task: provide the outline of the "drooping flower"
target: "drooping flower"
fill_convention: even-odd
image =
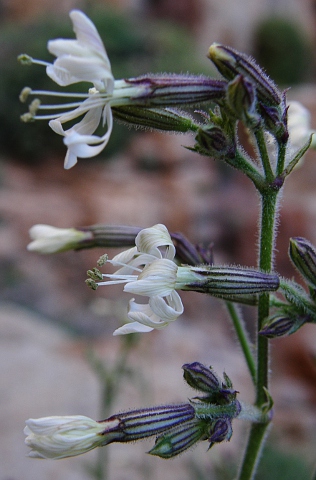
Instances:
[[[124,284],[124,291],[132,294],[149,297],[149,302],[144,304],[136,303],[134,298],[129,303],[128,318],[130,322],[117,329],[113,335],[125,334],[137,332],[148,332],[154,329],[162,329],[178,318],[183,312],[183,305],[180,297],[176,290],[193,290],[234,301],[263,292],[276,290],[279,286],[279,277],[275,274],[270,274],[256,270],[222,266],[202,265],[193,266],[187,265],[178,265],[175,261],[176,251],[168,230],[164,225],[160,224],[141,230],[136,237],[135,246],[117,255],[110,261],[106,255],[99,260],[98,266],[102,266],[107,262],[120,267],[114,274],[103,274],[97,269],[89,270],[87,284],[94,289],[101,285]],[[103,281],[104,277],[110,280]]]
[[[70,103],[42,105],[38,97],[31,103],[28,113],[22,115],[21,120],[28,121],[40,119],[49,121],[50,128],[64,137],[64,142],[68,149],[65,160],[65,168],[68,169],[75,165],[78,157],[87,158],[98,155],[108,143],[113,125],[113,115],[111,107],[116,107],[116,113],[119,118],[124,117],[127,122],[135,123],[135,114],[142,126],[148,116],[150,125],[155,128],[155,117],[159,117],[159,107],[173,107],[183,104],[187,105],[224,98],[226,82],[202,76],[186,75],[146,75],[126,80],[114,80],[109,59],[102,41],[96,28],[90,19],[79,10],[72,10],[70,16],[77,39],[56,39],[48,42],[48,51],[57,57],[53,64],[33,59],[27,55],[20,55],[19,60],[25,64],[37,63],[46,67],[47,75],[60,86],[66,86],[80,82],[89,82],[94,86],[86,93],[65,93],[33,90],[27,87],[21,92],[20,99],[24,103],[30,95],[50,96],[72,99]],[[186,116],[172,112],[162,116],[170,123],[170,130],[185,131],[196,128],[194,122]],[[142,110],[121,113],[118,108],[125,106],[144,107],[142,119]],[[100,123],[108,128],[101,137],[94,134]],[[80,117],[79,121],[66,130],[63,125]],[[53,111],[53,114],[37,115],[42,110]],[[161,121],[158,121],[158,128],[161,128]],[[145,114],[149,109],[149,115]]]
[[[130,322],[114,331],[114,335],[124,334],[136,332],[147,332],[165,327],[183,313],[183,306],[179,294],[175,291],[178,267],[174,261],[175,253],[175,248],[168,231],[164,225],[158,224],[151,228],[143,229],[137,236],[135,242],[136,246],[115,256],[110,263],[122,267],[113,274],[106,274],[102,276],[111,279],[104,282],[98,282],[97,285],[105,285],[121,283],[125,283],[124,291],[135,294],[149,297],[149,304],[138,304],[133,298],[129,303],[128,317]]]

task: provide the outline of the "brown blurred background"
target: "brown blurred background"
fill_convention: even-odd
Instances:
[[[128,300],[119,289],[109,287],[93,292],[85,287],[86,270],[94,266],[102,250],[71,252],[48,257],[27,253],[28,229],[35,223],[45,223],[61,227],[80,226],[98,223],[128,224],[144,227],[163,222],[170,231],[181,231],[194,243],[214,244],[215,262],[256,266],[258,202],[252,183],[225,165],[193,153],[182,146],[192,145],[192,137],[131,130],[116,123],[109,145],[97,159],[81,159],[71,171],[63,171],[64,144],[45,124],[21,124],[18,116],[26,110],[17,100],[23,86],[54,89],[41,67],[22,68],[16,61],[17,54],[26,52],[35,57],[50,60],[46,45],[48,38],[73,37],[68,15],[69,9],[80,8],[93,19],[104,41],[116,79],[151,72],[190,72],[217,75],[206,56],[209,45],[216,40],[254,55],[283,89],[292,86],[288,98],[299,100],[312,112],[312,127],[316,128],[315,50],[316,42],[316,2],[309,0],[274,1],[158,0],[66,1],[56,0],[1,0],[0,5],[0,52],[1,62],[0,91],[0,273],[1,291],[0,314],[0,356],[2,364],[0,390],[0,480],[14,480],[92,478],[85,466],[96,461],[96,451],[84,457],[57,462],[26,459],[22,430],[25,418],[49,415],[84,414],[98,419],[100,415],[100,386],[86,359],[87,348],[93,349],[107,365],[120,353],[120,340],[111,334],[122,320]],[[185,401],[191,393],[182,382],[181,364],[198,360],[230,375],[243,400],[252,400],[253,392],[246,368],[224,308],[219,301],[200,295],[182,295],[186,313],[166,330],[141,336],[130,361],[141,380],[133,386],[127,382],[114,411],[151,404]],[[312,469],[316,442],[316,329],[307,326],[294,336],[273,341],[272,390],[276,402],[274,426],[259,480],[274,467],[274,480],[301,478]],[[175,479],[229,479],[222,466],[235,462],[243,446],[244,426],[235,422],[236,432],[229,444],[220,446],[207,453],[205,444],[169,463],[145,455],[151,444],[110,446],[110,479],[161,479],[163,475]],[[304,236],[316,244],[316,153],[311,152],[286,183],[282,199],[276,255],[276,270],[284,276],[296,276],[287,256],[289,236]],[[252,333],[254,313],[249,307],[244,312],[246,322]]]

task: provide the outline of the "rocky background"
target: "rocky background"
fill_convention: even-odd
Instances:
[[[110,155],[106,150],[97,160],[82,160],[70,171],[63,171],[63,153],[35,152],[38,158],[33,162],[3,149],[0,165],[0,274],[1,290],[0,313],[0,426],[0,480],[92,479],[91,466],[104,462],[109,469],[109,480],[173,478],[184,480],[193,478],[224,479],[216,470],[235,461],[243,447],[246,425],[235,421],[233,438],[229,444],[221,445],[207,453],[203,444],[169,463],[146,455],[153,441],[130,445],[113,445],[78,458],[59,461],[38,461],[27,458],[22,430],[26,418],[53,415],[83,414],[98,419],[103,418],[102,389],[92,358],[98,358],[109,369],[122,354],[122,341],[111,334],[124,318],[128,297],[121,294],[121,289],[112,287],[101,288],[94,292],[85,286],[86,270],[94,266],[98,257],[104,252],[100,249],[41,256],[26,251],[29,227],[38,222],[62,227],[79,226],[101,223],[137,225],[144,227],[164,222],[170,231],[181,231],[193,242],[214,243],[215,263],[232,263],[251,266],[256,264],[258,201],[251,183],[236,172],[222,164],[199,156],[182,147],[192,143],[192,138],[143,131],[129,136],[124,128],[120,132],[125,146]],[[124,378],[120,392],[109,414],[146,405],[185,401],[192,394],[182,380],[181,364],[197,360],[212,366],[220,374],[225,370],[231,378],[243,401],[253,401],[253,392],[249,376],[241,353],[236,345],[231,325],[221,302],[199,294],[186,293],[182,296],[186,313],[167,329],[141,336],[134,345],[128,361],[132,376]],[[289,479],[291,473],[284,475],[284,465],[310,472],[315,461],[316,427],[316,328],[306,326],[292,337],[272,341],[272,394],[275,399],[275,419],[270,438],[265,468],[271,460],[276,480]],[[304,236],[316,244],[315,152],[311,152],[287,182],[280,206],[279,234],[276,249],[276,271],[290,277],[296,275],[287,257],[289,236]],[[309,85],[296,87],[288,94],[312,110],[312,125],[316,129],[316,96],[312,80]],[[249,307],[244,313],[249,330],[253,331],[253,312]],[[187,22],[192,32],[197,22]]]

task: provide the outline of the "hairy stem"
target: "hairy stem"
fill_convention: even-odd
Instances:
[[[261,201],[262,211],[261,215],[260,238],[259,267],[266,272],[271,272],[273,265],[273,255],[277,196],[277,192],[270,188],[261,194]],[[238,480],[252,480],[255,474],[264,442],[269,421],[267,417],[266,423],[253,424],[251,428],[245,454],[241,468],[239,473]],[[256,391],[256,406],[262,410],[267,401],[266,392],[268,388],[269,349],[268,340],[257,334],[257,368]],[[262,326],[264,319],[269,315],[269,294],[262,294],[259,299],[257,331],[259,332]]]

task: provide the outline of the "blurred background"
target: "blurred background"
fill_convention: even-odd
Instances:
[[[0,278],[1,290],[0,313],[0,426],[0,480],[67,479],[159,479],[164,478],[230,480],[244,443],[246,425],[235,422],[232,441],[206,452],[203,444],[169,463],[146,455],[153,441],[132,445],[113,445],[78,458],[59,461],[38,461],[27,458],[22,430],[26,418],[50,415],[84,414],[99,419],[119,411],[154,404],[185,401],[192,394],[182,381],[181,364],[199,360],[230,376],[243,401],[253,401],[253,394],[250,379],[223,305],[214,299],[190,293],[183,295],[185,314],[166,330],[145,335],[128,342],[111,335],[124,318],[128,301],[114,286],[93,291],[85,287],[86,270],[93,267],[103,250],[71,252],[50,256],[41,256],[26,252],[29,228],[35,223],[45,223],[60,227],[80,226],[98,223],[138,225],[142,228],[163,222],[171,232],[181,231],[194,243],[214,244],[215,262],[256,266],[258,202],[252,183],[225,165],[197,155],[182,147],[192,145],[192,137],[129,129],[116,123],[108,146],[97,159],[82,159],[69,171],[63,170],[64,144],[45,123],[22,124],[18,118],[27,108],[19,103],[18,96],[24,86],[43,89],[56,89],[41,66],[23,67],[15,60],[21,52],[51,62],[46,46],[49,39],[74,37],[67,12],[73,8],[82,9],[95,23],[107,49],[115,78],[125,78],[152,72],[190,72],[218,76],[206,56],[210,44],[217,41],[252,54],[282,89],[290,87],[288,98],[301,101],[312,113],[312,127],[316,129],[316,2],[311,0],[112,0],[104,1],[46,0],[0,0]],[[271,478],[271,468],[275,480],[309,478],[314,467],[316,438],[316,329],[306,325],[296,336],[272,341],[272,394],[275,398],[275,421],[257,479]],[[316,244],[316,153],[309,153],[287,182],[284,190],[276,253],[276,270],[284,276],[296,276],[287,256],[289,236],[303,236]],[[116,394],[110,402],[110,370],[116,368],[119,357],[125,361]],[[249,307],[244,313],[249,330],[253,331],[254,312]]]

